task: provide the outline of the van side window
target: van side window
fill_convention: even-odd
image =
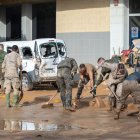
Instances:
[[[58,48],[58,49],[60,56],[64,56],[66,52],[65,47],[63,43],[58,42],[57,44]]]
[[[7,54],[12,52],[12,47],[8,46],[7,49]]]
[[[26,47],[22,49],[23,54],[23,58],[28,59],[33,57],[31,49],[28,47]]]

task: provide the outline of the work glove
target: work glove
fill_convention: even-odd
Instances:
[[[77,72],[73,72],[71,73],[72,79],[76,74]]]
[[[96,95],[96,90],[97,86],[96,84],[93,88],[93,89],[90,90],[90,92],[93,96],[94,99]]]
[[[108,87],[111,87],[113,83],[109,82],[107,84]]]

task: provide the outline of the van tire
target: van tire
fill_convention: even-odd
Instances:
[[[22,76],[22,85],[23,91],[29,91],[33,89],[33,84],[31,79],[27,73],[23,73]]]

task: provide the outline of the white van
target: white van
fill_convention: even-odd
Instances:
[[[43,39],[38,39],[31,41],[16,41],[2,42],[0,43],[4,45],[4,49],[8,54],[11,50],[11,48],[13,45],[17,45],[19,48],[19,53],[21,56],[22,60],[23,72],[22,76],[23,76],[22,80],[23,86],[23,90],[32,90],[33,86],[36,84],[43,84],[50,83],[55,85],[56,83],[57,69],[57,65],[60,61],[64,60],[67,56],[67,54],[65,44],[63,40],[56,39],[52,38],[45,38]]]

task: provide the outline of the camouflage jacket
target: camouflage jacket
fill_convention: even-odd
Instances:
[[[66,59],[61,61],[58,65],[57,67],[58,71],[57,74],[58,72],[58,76],[61,76],[59,77],[66,75],[70,75],[72,73],[76,73],[78,68],[77,61],[76,63],[75,59],[71,58],[66,58]]]
[[[2,65],[4,58],[6,54],[6,52],[4,51],[0,51],[0,65]]]
[[[22,61],[19,54],[13,51],[13,52],[10,53],[6,55],[2,64],[2,72],[5,73],[4,76],[6,78],[18,78],[19,76],[18,72],[18,68],[21,68],[22,66]]]
[[[102,66],[101,72],[99,77],[97,81],[96,80],[96,85],[99,85],[103,80],[103,75],[104,77],[107,73],[111,73],[114,80],[113,79],[112,84],[116,84],[121,82],[125,79],[128,74],[127,70],[124,68],[124,72],[123,73],[119,73],[118,68],[119,63],[115,63],[111,58],[110,60],[106,60],[104,64]]]

